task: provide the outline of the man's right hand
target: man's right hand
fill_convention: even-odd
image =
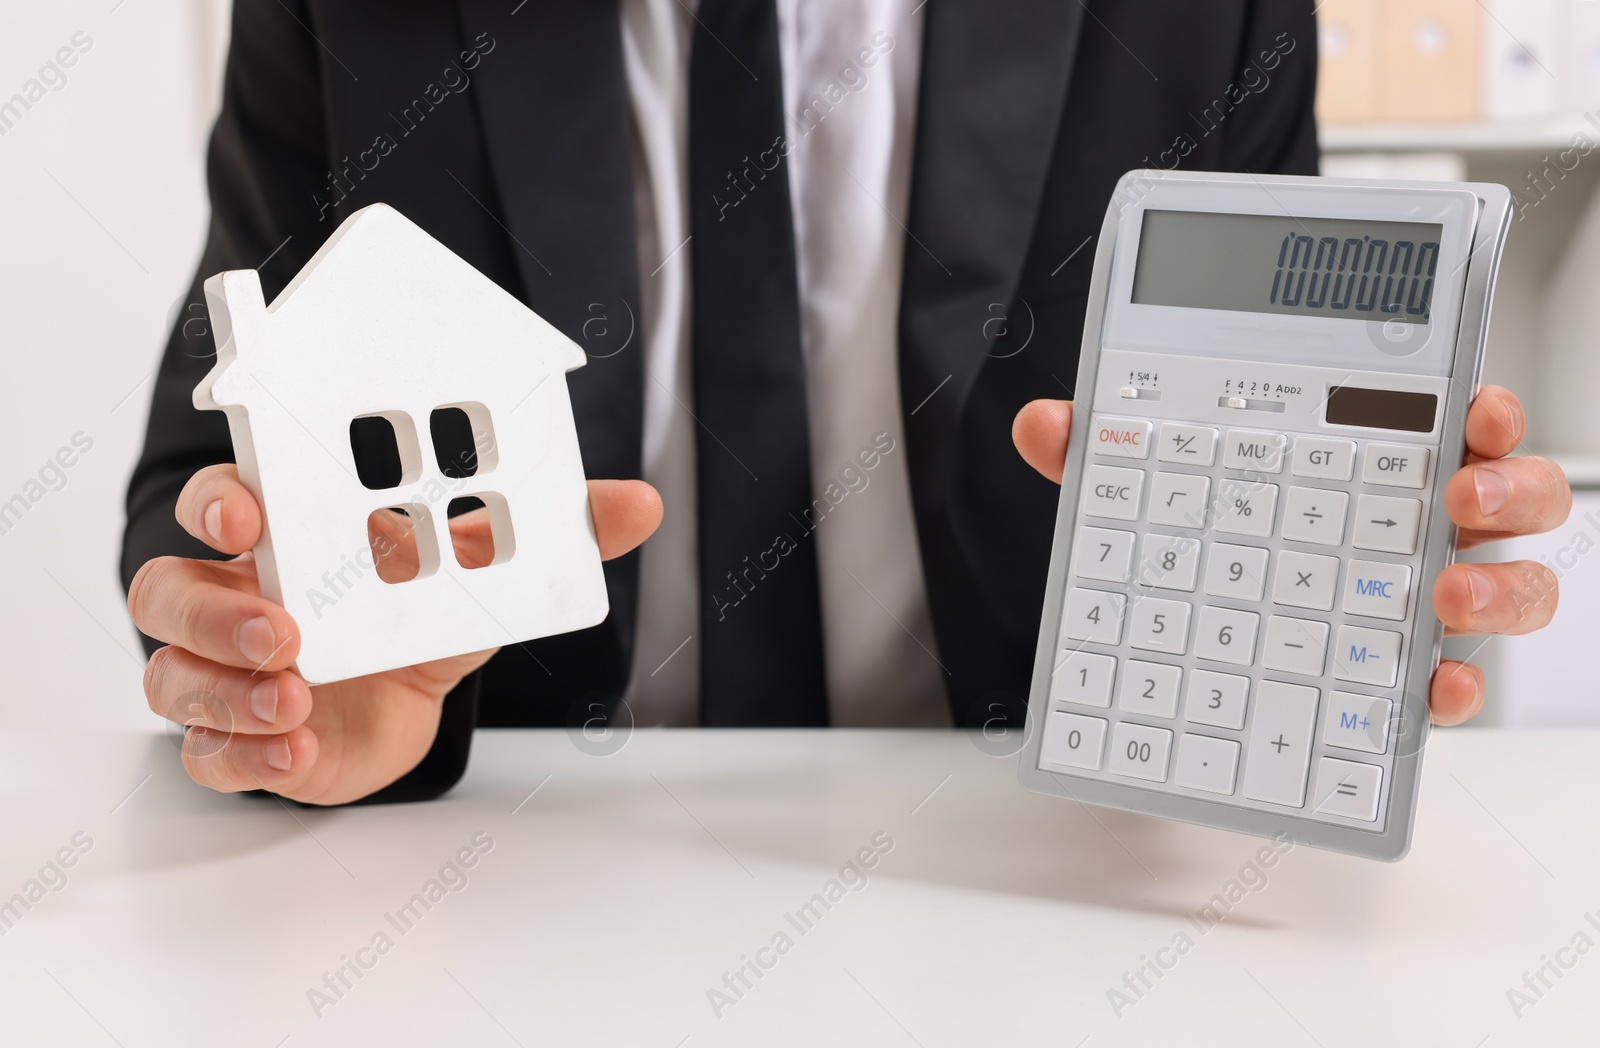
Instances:
[[[397,780],[421,761],[435,739],[444,697],[464,677],[487,661],[494,649],[312,688],[290,668],[298,655],[299,633],[290,613],[261,596],[252,552],[263,528],[261,510],[231,464],[207,467],[192,477],[177,500],[176,518],[190,534],[234,558],[224,562],[161,557],[144,564],[130,586],[129,608],[140,631],[167,644],[148,663],[143,685],[152,711],[189,728],[183,747],[183,764],[195,782],[223,792],[263,789],[309,804],[338,804],[362,798]],[[589,481],[590,504],[602,559],[624,555],[645,540],[661,522],[662,504],[657,491],[641,481]],[[464,563],[489,544],[485,510],[452,519],[451,535]],[[395,520],[388,545],[398,565],[415,554],[401,517]]]

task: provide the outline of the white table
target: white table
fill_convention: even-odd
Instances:
[[[1600,955],[1557,954],[1581,931],[1600,944],[1600,850],[1593,813],[1600,790],[1600,733],[1438,732],[1429,752],[1415,849],[1396,866],[1294,848],[1217,924],[1204,931],[1191,916],[1254,859],[1262,841],[1024,794],[1015,783],[1015,759],[986,755],[963,734],[924,732],[638,732],[609,757],[584,753],[565,732],[480,731],[468,777],[447,799],[427,805],[321,811],[205,792],[186,781],[168,737],[80,734],[67,724],[59,735],[0,735],[0,904],[82,830],[65,888],[48,893],[0,936],[0,1044],[151,1045],[785,1046],[1434,1045],[1593,1044],[1600,1035]],[[787,919],[879,833],[893,841],[861,886],[800,928]],[[478,833],[481,851],[460,890],[390,921]],[[1506,994],[1545,958],[1575,962],[1519,1019]],[[782,932],[793,944],[741,993],[736,1001],[722,979]],[[1174,963],[1135,998],[1123,976],[1158,956]],[[369,962],[336,998],[323,979],[344,960]],[[1156,954],[1183,934],[1189,952]],[[1113,987],[1128,995],[1118,1015],[1107,997]],[[717,1015],[707,991],[728,993]]]

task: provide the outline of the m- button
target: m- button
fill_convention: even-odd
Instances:
[[[1104,417],[1099,417],[1091,425],[1091,451],[1096,454],[1111,457],[1142,460],[1148,458],[1152,423],[1148,421]]]

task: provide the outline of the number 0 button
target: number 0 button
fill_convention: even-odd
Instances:
[[[1109,770],[1119,775],[1161,782],[1166,782],[1173,731],[1120,721],[1115,727],[1109,762]]]
[[[1101,764],[1107,722],[1102,719],[1075,714],[1057,712],[1050,715],[1042,745],[1041,765],[1053,764],[1098,771]]]

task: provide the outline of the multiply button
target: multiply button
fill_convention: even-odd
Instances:
[[[1426,479],[1429,454],[1429,448],[1403,445],[1368,444],[1366,448],[1362,478],[1365,483],[1414,488],[1423,488]]]
[[[1257,471],[1267,473],[1281,473],[1283,462],[1283,454],[1287,439],[1284,434],[1243,430],[1228,430],[1224,450],[1224,467],[1229,469]]]
[[[1148,458],[1152,424],[1148,421],[1102,417],[1091,423],[1091,451],[1096,454],[1112,457],[1142,460]]]
[[[1086,515],[1132,521],[1137,519],[1145,475],[1143,470],[1098,465],[1088,468],[1085,485],[1084,510]]]

